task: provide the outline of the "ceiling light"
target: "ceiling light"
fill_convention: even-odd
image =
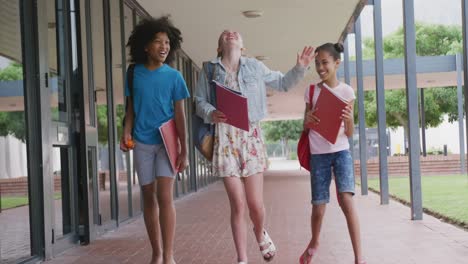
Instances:
[[[263,11],[259,10],[246,10],[248,11],[243,11],[242,13],[245,17],[250,18],[254,18],[261,17],[263,15]]]

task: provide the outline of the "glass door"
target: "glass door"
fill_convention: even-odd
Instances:
[[[25,84],[24,73],[29,74],[25,69],[24,55],[21,47],[25,44],[25,49],[31,48],[28,43],[23,43],[22,21],[21,16],[21,1],[0,0],[0,125],[0,234],[0,263],[8,264],[21,262],[31,257],[32,253],[32,236],[33,226],[31,212],[33,204],[29,187],[31,178],[28,172],[27,131],[26,121]]]
[[[116,217],[114,200],[115,188],[111,178],[112,174],[111,151],[109,135],[110,129],[108,120],[109,116],[108,112],[112,107],[108,80],[106,75],[105,36],[104,17],[105,11],[104,7],[105,1],[101,0],[80,0],[81,12],[81,23],[83,71],[84,112],[88,178],[88,203],[90,207],[88,220],[89,230],[89,239],[93,240],[97,233],[116,227]]]
[[[131,200],[129,204],[130,215],[134,216],[141,213],[142,209],[142,205],[141,190],[138,178],[136,172],[134,171],[133,156],[133,151],[129,151],[125,158],[125,162],[128,176],[129,176],[129,195]],[[123,6],[124,10],[124,37],[125,43],[129,38],[134,27],[136,22],[136,13],[126,4]],[[130,60],[128,47],[125,52],[126,56],[124,61],[129,62]],[[124,116],[123,111],[124,107],[123,102],[124,95],[123,90],[121,91],[122,97],[122,112],[120,116],[122,117]],[[119,130],[118,138],[120,138],[122,131],[123,130]],[[120,112],[117,112],[118,117]],[[125,64],[128,66],[128,63]]]
[[[79,115],[73,114],[78,101],[72,101],[72,95],[75,89],[80,89],[76,85],[76,78],[78,70],[77,51],[76,41],[77,37],[75,8],[73,0],[47,0],[47,37],[48,52],[47,54],[50,115],[50,119],[42,122],[50,121],[51,163],[51,175],[44,175],[44,177],[52,177],[52,193],[45,192],[46,200],[52,203],[52,231],[53,255],[68,247],[78,239],[76,205],[77,149],[76,137],[79,125]],[[74,100],[79,100],[75,96]]]

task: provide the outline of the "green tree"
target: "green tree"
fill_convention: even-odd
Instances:
[[[447,114],[450,122],[458,120],[457,106],[451,100],[457,100],[457,92],[455,87],[446,87],[444,88],[426,88],[424,97],[425,103],[425,113],[426,127],[436,127],[442,123],[443,121],[444,114]],[[406,97],[406,90],[402,89],[395,90],[385,90],[386,106],[386,112],[387,126],[390,128],[396,128],[402,125],[406,130],[407,126]],[[365,95],[366,123],[369,127],[373,127],[377,125],[376,93],[373,91],[366,91]]]
[[[24,142],[25,142],[26,138],[25,123],[25,118],[24,111],[16,111],[12,112],[0,112],[0,136],[12,135]],[[22,80],[23,78],[23,74],[22,65],[17,63],[11,63],[10,65],[0,70],[0,82],[4,82]]]
[[[22,65],[14,62],[9,65],[1,70],[0,71],[0,81],[9,81],[22,80],[23,78],[23,72]]]
[[[463,44],[461,27],[454,25],[448,25],[430,24],[417,22],[415,26],[416,30],[416,52],[418,56],[430,56],[451,55],[459,53],[462,53]],[[394,32],[386,36],[383,41],[384,53],[384,58],[402,58],[404,55],[404,28],[402,26]],[[372,38],[366,38],[363,42],[364,46],[363,53],[365,59],[370,59],[374,57],[374,42]]]
[[[283,151],[288,158],[289,156],[289,148],[284,146],[288,146],[288,140],[298,140],[303,129],[303,120],[286,120],[284,121],[270,121],[262,123],[262,130],[264,131],[264,135],[266,140],[276,142],[281,140],[284,144],[283,145]]]
[[[97,105],[96,111],[98,122],[98,131],[100,131],[100,133],[98,133],[98,139],[99,143],[106,144],[108,143],[108,130],[107,105]]]
[[[462,52],[462,36],[461,27],[457,26],[438,25],[418,23],[416,25],[416,36],[417,52],[418,56],[436,56],[454,54]],[[458,117],[457,107],[455,102],[457,102],[457,94],[456,87],[442,87],[438,88],[425,88],[424,98],[425,104],[425,125],[428,127],[435,127],[441,124],[445,115],[448,115],[450,122],[456,121]],[[387,126],[391,128],[396,128],[400,126],[407,128],[406,95],[406,89],[399,89],[395,90],[386,90],[385,95]],[[402,26],[398,30],[384,38],[384,58],[400,58],[404,57],[404,32]],[[365,91],[365,100],[366,124],[371,127],[376,126],[377,121],[376,104],[376,95],[375,91]],[[374,57],[374,42],[371,38],[364,41],[364,54],[368,59]]]
[[[98,131],[102,131],[102,133],[99,133],[98,139],[99,143],[106,144],[108,143],[108,121],[107,114],[108,106],[106,105],[98,105],[97,108],[98,127]],[[120,104],[116,106],[116,117],[115,121],[117,126],[117,140],[120,140],[120,138],[122,134],[123,129],[122,124],[124,116],[124,106]]]
[[[119,141],[121,137],[123,132],[123,128],[122,126],[125,113],[124,105],[120,104],[116,106],[116,116],[117,134],[117,138]]]

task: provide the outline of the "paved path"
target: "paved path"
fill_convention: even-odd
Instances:
[[[425,214],[423,221],[410,221],[410,208],[393,201],[388,206],[381,206],[377,195],[371,193],[367,196],[355,195],[360,216],[364,251],[369,264],[396,263],[400,264],[439,263],[468,263],[468,233]],[[187,196],[176,201],[177,223],[175,250],[177,263],[216,264],[237,263],[229,225],[229,209],[228,202],[222,183],[218,182],[198,192]],[[267,216],[267,228],[278,248],[278,254],[272,263],[279,263],[283,264],[298,263],[298,258],[310,237],[309,223],[310,207],[309,179],[305,171],[275,171],[265,173],[265,196]],[[82,263],[90,264],[97,263],[148,263],[150,256],[150,250],[142,218],[138,218],[114,231],[106,234],[87,246],[78,246],[68,250],[47,263],[51,264]],[[344,218],[333,193],[332,200],[328,207],[324,222],[320,249],[313,263],[334,264],[353,264],[353,256]],[[250,263],[263,263],[252,232],[249,232],[248,242],[249,246],[248,254]]]

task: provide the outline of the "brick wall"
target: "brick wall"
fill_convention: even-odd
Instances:
[[[27,196],[28,194],[28,182],[27,177],[18,177],[20,178],[6,179],[0,179],[0,190],[1,196]],[[62,190],[61,189],[61,180],[60,176],[55,176],[54,179],[54,187],[56,191]]]
[[[20,178],[6,179],[0,179],[0,196],[27,196],[28,192],[28,184],[27,177],[18,177]],[[61,190],[61,178],[60,174],[54,176],[54,189],[57,193]],[[127,182],[127,171],[120,171],[118,175],[119,175],[119,181],[123,182]],[[108,175],[108,170],[104,172],[108,186],[109,182]]]
[[[460,155],[450,155],[446,156],[440,155],[432,155],[424,157],[420,156],[421,168],[421,175],[439,175],[460,174]],[[398,176],[409,175],[409,157],[405,156],[398,156],[394,157],[388,157],[388,172],[390,176]],[[378,158],[372,158],[367,161],[367,171],[369,177],[379,177],[379,162]],[[360,176],[360,162],[358,159],[355,163],[355,175]]]

